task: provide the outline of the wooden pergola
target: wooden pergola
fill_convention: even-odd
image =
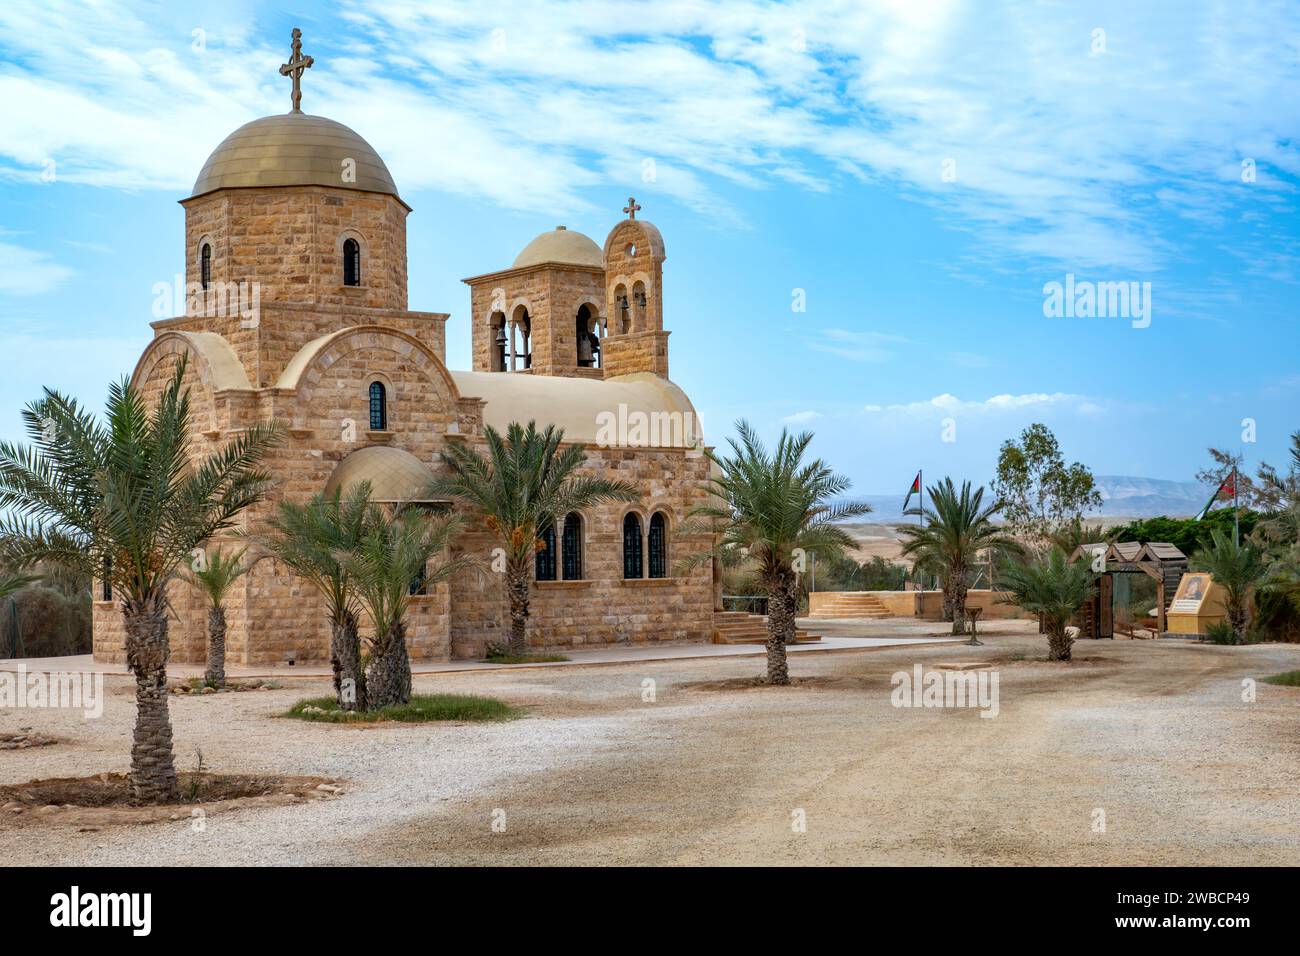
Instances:
[[[1071,561],[1084,560],[1095,562],[1099,549],[1104,549],[1104,569],[1097,572],[1093,594],[1089,602],[1078,614],[1082,638],[1114,638],[1114,618],[1112,606],[1113,575],[1117,573],[1144,573],[1157,582],[1157,634],[1166,633],[1166,616],[1181,577],[1188,569],[1188,559],[1176,546],[1165,542],[1123,542],[1110,544],[1100,542],[1080,545],[1070,556]]]

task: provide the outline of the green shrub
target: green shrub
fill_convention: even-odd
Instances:
[[[13,609],[8,600],[0,602],[0,656],[8,656],[14,647],[13,620],[16,611],[23,655],[29,658],[89,654],[92,648],[91,605],[89,592],[71,595],[41,582],[26,587],[12,595]]]
[[[413,695],[410,702],[368,711],[341,711],[334,696],[300,700],[284,716],[310,721],[342,723],[457,721],[495,721],[511,719],[522,716],[523,711],[494,698],[472,695],[446,694]]]
[[[1255,609],[1254,628],[1266,635],[1268,640],[1295,643],[1300,642],[1300,609],[1296,605],[1294,595],[1285,589],[1275,589],[1260,588],[1255,593]]]
[[[1292,670],[1261,679],[1266,683],[1283,686],[1300,687],[1300,670]]]
[[[1207,626],[1205,637],[1207,641],[1219,645],[1235,645],[1239,642],[1233,629],[1227,621],[1216,621]]]

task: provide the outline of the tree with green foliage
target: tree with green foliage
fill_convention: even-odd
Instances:
[[[358,616],[360,609],[356,585],[344,557],[360,548],[370,506],[371,485],[365,481],[349,486],[346,496],[340,487],[328,494],[318,493],[302,504],[281,500],[264,530],[254,538],[272,556],[308,581],[325,599],[331,634],[330,651],[335,693],[340,710],[367,710],[366,678],[362,668]]]
[[[511,625],[508,647],[512,655],[526,655],[532,566],[546,528],[569,513],[610,501],[636,501],[639,496],[635,484],[580,473],[586,459],[586,447],[578,442],[562,447],[564,431],[550,424],[541,432],[531,420],[527,426],[511,422],[504,437],[491,426],[485,426],[486,457],[468,443],[452,442],[441,457],[450,474],[435,481],[429,493],[434,497],[451,497],[479,513],[504,550],[504,585],[509,601]]]
[[[1066,464],[1055,436],[1044,424],[1034,423],[1022,431],[1018,439],[1004,442],[1000,450],[993,492],[1002,503],[1002,517],[1014,533],[1042,543],[1063,525],[1080,520],[1086,511],[1100,507],[1102,500],[1095,487],[1092,472],[1080,462]]]
[[[190,570],[181,572],[182,578],[201,593],[208,602],[208,629],[207,662],[203,682],[208,686],[219,688],[226,684],[225,665],[226,625],[225,601],[236,582],[248,572],[249,566],[242,561],[247,550],[243,548],[228,556],[219,547],[211,552],[206,552],[192,562]]]
[[[1025,561],[1005,560],[999,568],[999,585],[1010,594],[999,603],[1013,604],[1041,616],[1048,639],[1048,660],[1071,661],[1073,639],[1068,630],[1069,621],[1089,599],[1092,593],[1094,578],[1087,561],[1070,562],[1062,549],[1052,548],[1046,555]]]
[[[713,501],[692,509],[689,518],[715,534],[714,550],[691,558],[698,562],[727,549],[743,550],[754,564],[768,598],[767,682],[776,685],[790,684],[785,646],[794,639],[798,574],[811,554],[828,561],[854,546],[854,540],[836,523],[871,512],[869,504],[839,500],[850,486],[849,479],[833,472],[821,459],[803,460],[813,436],[809,431],[792,437],[784,428],[774,450],[770,454],[753,428],[742,419],[736,425],[738,437],[729,439],[731,455],[709,453],[718,470],[709,480]]]
[[[1208,571],[1214,581],[1224,589],[1228,621],[1240,644],[1244,642],[1249,616],[1249,606],[1254,589],[1264,579],[1268,569],[1262,551],[1250,542],[1236,543],[1230,535],[1216,529],[1212,532],[1209,544],[1195,553],[1192,558],[1192,566],[1195,570]]]
[[[1113,541],[1162,542],[1172,544],[1189,557],[1210,539],[1212,532],[1219,530],[1230,536],[1233,534],[1234,517],[1231,507],[1210,511],[1200,522],[1193,518],[1173,518],[1162,516],[1137,520],[1127,524],[1110,528],[1106,537]],[[1243,538],[1249,536],[1263,516],[1258,512],[1242,509],[1239,516],[1240,527]]]
[[[924,525],[899,528],[904,540],[902,554],[916,560],[919,566],[937,571],[943,591],[946,612],[951,614],[953,635],[965,634],[965,608],[969,574],[981,552],[988,551],[1015,553],[1020,551],[1020,544],[993,521],[1003,506],[999,500],[984,504],[984,487],[972,490],[970,481],[965,481],[958,491],[950,477],[945,477],[942,482],[929,488],[929,507],[909,509],[905,514],[925,517]]]
[[[406,640],[405,617],[414,594],[436,584],[469,565],[464,559],[442,561],[430,571],[429,563],[449,550],[450,539],[459,531],[460,521],[454,516],[433,516],[412,505],[387,506],[372,502],[367,509],[362,534],[354,549],[340,556],[344,572],[355,585],[358,599],[373,623],[369,668],[366,675],[367,709],[379,709],[411,701],[412,677]]]
[[[111,385],[103,422],[73,400],[49,389],[22,412],[32,444],[0,443],[0,511],[7,512],[0,525],[9,563],[20,568],[46,561],[107,580],[122,607],[127,662],[135,678],[137,709],[129,777],[135,799],[146,802],[166,802],[178,797],[168,705],[166,668],[169,652],[166,588],[193,551],[219,532],[233,527],[243,511],[265,497],[272,479],[257,466],[277,434],[272,425],[254,424],[213,453],[194,452],[190,392],[182,384],[187,363],[182,359],[152,410],[141,391],[125,380]]]

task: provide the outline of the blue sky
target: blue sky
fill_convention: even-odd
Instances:
[[[1102,473],[1188,480],[1212,443],[1280,464],[1289,432],[1300,427],[1297,296],[1300,286],[1300,19],[1282,3],[1009,4],[908,1],[881,3],[301,3],[293,10],[247,2],[199,7],[109,0],[91,4],[5,0],[0,22],[0,437],[19,437],[18,409],[48,384],[100,405],[108,380],[128,372],[148,337],[153,285],[182,270],[182,198],[210,150],[243,121],[289,108],[288,83],[276,73],[296,24],[317,64],[304,77],[304,109],[350,124],[383,154],[408,204],[411,308],[449,312],[449,365],[469,365],[468,291],[458,279],[505,266],[533,235],[562,223],[602,241],[631,192],[666,238],[665,299],[672,376],[696,401],[710,441],[720,444],[741,415],[774,436],[785,422],[816,431],[815,449],[868,493],[904,491],[915,470],[987,480],[1000,442],[1035,420],[1054,428],[1067,454]],[[1045,317],[1044,284],[1077,281],[1151,283],[1149,327],[1118,317]],[[1242,419],[1256,421],[1257,443],[1242,444]]]

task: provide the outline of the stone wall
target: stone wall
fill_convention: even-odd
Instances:
[[[528,644],[535,649],[598,646],[616,643],[643,643],[711,640],[713,593],[712,565],[708,561],[688,571],[680,565],[682,558],[709,550],[709,536],[682,534],[679,530],[689,511],[702,502],[709,460],[699,452],[680,449],[589,449],[586,468],[607,477],[630,481],[640,489],[642,499],[636,504],[612,503],[583,511],[583,578],[577,581],[533,582]],[[487,642],[505,642],[509,631],[508,604],[500,574],[466,572],[454,581],[452,599],[452,655],[461,658],[480,657]],[[651,514],[664,512],[669,526],[668,578],[624,580],[622,522],[630,510],[639,514],[644,538]],[[459,549],[488,563],[497,540],[480,527],[472,528],[459,543]],[[647,557],[642,573],[649,574]]]
[[[907,591],[814,592],[809,594],[810,614],[820,610],[823,604],[837,594],[848,593],[874,595],[892,615],[937,621],[943,619],[943,600],[941,591]],[[1030,618],[1034,616],[1016,606],[1000,603],[1006,592],[992,592],[986,589],[972,589],[967,592],[967,606],[983,608],[980,620],[1018,618]]]
[[[405,309],[407,305],[406,207],[394,196],[326,186],[303,186],[288,190],[281,188],[222,189],[200,197],[181,200],[186,212],[185,258],[187,284],[200,282],[200,248],[205,237],[212,245],[211,277],[214,282],[259,282],[262,302],[272,301],[357,308]],[[356,238],[362,246],[361,286],[343,286],[342,244],[346,237]]]
[[[476,371],[501,371],[493,366],[495,327],[491,324],[494,313],[503,313],[507,320],[515,317],[521,306],[527,309],[532,333],[532,374],[571,376],[592,374],[577,365],[576,317],[580,307],[586,303],[595,315],[602,318],[605,299],[603,272],[588,266],[545,264],[493,273],[465,280],[471,289],[472,369]]]

